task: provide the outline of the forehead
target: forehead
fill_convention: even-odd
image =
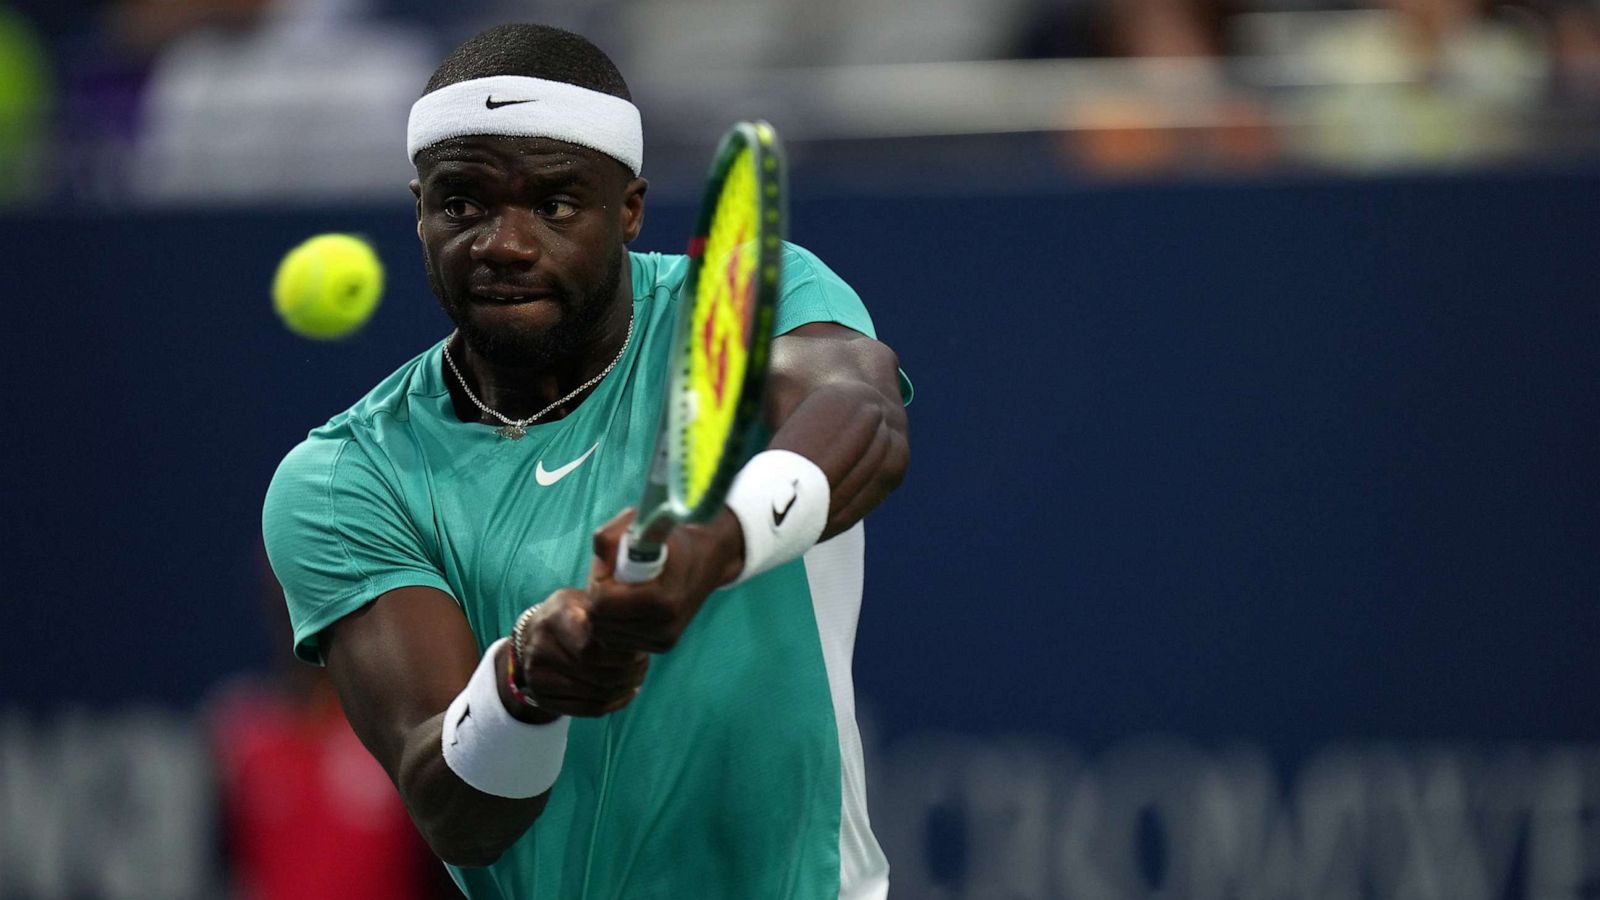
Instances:
[[[622,167],[621,163],[600,152],[564,141],[547,138],[477,135],[451,139],[425,149],[418,154],[416,165],[419,179],[425,182],[436,173],[470,173],[478,176],[511,178],[532,177],[552,177],[589,182],[598,185],[608,183]]]

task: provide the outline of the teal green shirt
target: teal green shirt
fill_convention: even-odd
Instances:
[[[859,525],[786,565],[712,596],[673,651],[655,658],[640,697],[618,714],[572,722],[564,767],[542,816],[494,865],[450,871],[469,898],[779,898],[880,897],[886,891],[887,867],[868,826],[849,664],[860,600],[863,535]],[[507,441],[487,425],[461,422],[455,415],[442,370],[442,341],[401,367],[348,410],[314,431],[283,460],[266,495],[263,526],[269,557],[285,590],[298,656],[320,663],[319,635],[331,624],[394,588],[423,585],[443,590],[460,604],[482,650],[507,632],[521,611],[558,588],[586,583],[592,531],[639,498],[653,448],[678,295],[688,267],[685,257],[630,253],[635,324],[632,338],[615,370],[565,419],[531,426],[522,441]],[[788,247],[775,330],[780,334],[810,322],[833,322],[876,336],[860,297],[811,253]]]

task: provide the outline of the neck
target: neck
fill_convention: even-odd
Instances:
[[[569,414],[597,387],[598,383],[572,396],[567,396],[611,366],[623,350],[632,324],[631,281],[624,275],[618,297],[581,350],[568,359],[547,365],[511,366],[497,364],[472,350],[458,332],[447,345],[463,379],[482,403],[509,418],[517,421],[534,415],[565,397],[564,403],[537,419],[539,423],[555,421]],[[444,375],[458,416],[462,421],[501,425],[500,421],[475,406],[447,365]]]

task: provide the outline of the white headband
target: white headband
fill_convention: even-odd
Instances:
[[[642,169],[643,141],[639,110],[630,102],[619,97],[557,81],[521,76],[494,76],[455,83],[424,95],[412,106],[408,124],[408,157],[414,162],[420,150],[449,139],[473,135],[544,137],[584,146],[619,160],[637,176]]]

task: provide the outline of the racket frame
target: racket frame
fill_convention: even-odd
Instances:
[[[618,561],[617,578],[629,582],[652,580],[665,562],[665,541],[676,524],[704,522],[719,513],[732,479],[755,450],[762,423],[765,381],[769,364],[787,223],[784,155],[775,132],[767,122],[738,122],[724,136],[713,159],[690,245],[689,264],[679,305],[654,455],[637,516],[626,535]],[[753,278],[750,340],[742,383],[721,458],[697,504],[686,503],[686,433],[692,414],[693,393],[687,389],[696,304],[701,278],[706,275],[704,255],[722,189],[741,151],[749,148],[758,195],[756,240],[758,256]]]

